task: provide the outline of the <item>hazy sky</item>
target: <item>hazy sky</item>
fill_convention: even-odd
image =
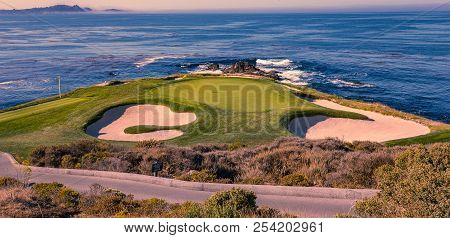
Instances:
[[[216,10],[250,10],[254,11],[263,10],[287,10],[330,9],[355,8],[360,8],[388,6],[415,5],[438,5],[449,1],[447,0],[0,0],[0,9],[9,9],[14,8],[19,9],[37,7],[41,7],[59,4],[73,5],[77,4],[83,7],[89,7],[97,9],[116,8],[141,11],[193,11]]]

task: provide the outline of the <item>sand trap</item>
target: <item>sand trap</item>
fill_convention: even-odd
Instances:
[[[397,117],[382,115],[383,114],[343,106],[333,102],[325,100],[315,100],[313,103],[320,106],[332,109],[358,113],[366,116],[371,120],[358,120],[338,118],[331,118],[323,116],[317,116],[302,118],[297,118],[291,121],[289,125],[289,130],[296,135],[309,139],[314,139],[337,138],[348,142],[357,141],[366,141],[381,142],[424,135],[430,133],[430,129],[423,125],[415,122],[402,119]]]
[[[142,125],[169,126],[177,126],[190,124],[196,120],[196,115],[193,113],[177,113],[172,111],[169,107],[158,105],[127,105],[113,108],[105,112],[102,118],[96,122],[88,126],[86,132],[90,135],[104,140],[123,141],[129,141],[160,140],[158,141],[172,139],[183,135],[183,132],[178,130],[162,130],[148,133],[138,134],[126,134],[124,130],[130,127]]]

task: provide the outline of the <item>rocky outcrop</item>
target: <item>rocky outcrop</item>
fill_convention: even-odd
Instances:
[[[212,64],[208,64],[206,67],[206,70],[211,71],[215,71],[220,70],[220,68],[219,64],[215,63],[210,63]]]
[[[228,68],[226,68],[223,72],[226,74],[242,74],[253,75],[257,76],[268,77],[276,79],[280,79],[277,73],[273,71],[271,72],[267,72],[263,71],[258,68],[253,64],[247,61],[238,61]]]

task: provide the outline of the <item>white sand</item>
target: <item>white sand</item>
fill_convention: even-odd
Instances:
[[[325,100],[315,100],[313,103],[320,106],[332,109],[358,113],[366,116],[371,120],[358,120],[338,118],[330,118],[322,116],[318,116],[302,118],[297,118],[291,121],[289,126],[291,131],[300,136],[309,139],[314,139],[337,138],[348,142],[357,141],[366,141],[381,142],[424,135],[430,133],[430,129],[423,125],[415,122],[402,119],[397,117],[382,115],[383,114],[343,106],[333,102]]]
[[[142,125],[169,126],[187,125],[193,122],[197,119],[195,113],[177,113],[172,111],[169,107],[158,105],[129,105],[116,107],[105,112],[102,118],[93,124],[89,125],[86,132],[90,135],[104,140],[123,141],[134,141],[132,142],[147,140],[169,140],[183,135],[183,132],[176,130],[162,130],[148,133],[138,134],[126,134],[124,130],[130,127]]]

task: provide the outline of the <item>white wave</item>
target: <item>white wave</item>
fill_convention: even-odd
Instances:
[[[339,87],[344,87],[361,88],[370,87],[374,87],[374,85],[370,84],[361,83],[359,82],[355,82],[347,81],[339,79],[331,79],[327,81],[331,82],[333,84],[337,85]]]
[[[291,60],[287,59],[266,59],[268,60],[261,59],[257,59],[256,64],[257,62],[257,66],[262,66],[260,65],[268,66],[285,67],[286,67],[292,64],[293,63]]]
[[[20,80],[16,81],[10,81],[0,82],[0,89],[9,89],[13,87],[13,85],[19,85],[23,83],[23,80]]]
[[[155,56],[151,57],[147,57],[139,61],[134,63],[134,65],[138,68],[140,68],[153,63],[157,62],[158,60],[167,59],[171,59],[182,58],[182,56]]]
[[[6,81],[4,82],[0,82],[0,85],[8,85],[15,84],[18,82],[16,81]]]
[[[261,70],[268,73],[274,71],[278,71],[279,69],[280,68],[275,68],[263,67],[258,65],[257,67]]]
[[[281,77],[290,80],[294,81],[299,80],[300,80],[305,72],[300,70],[285,70],[278,74]]]
[[[307,86],[308,84],[308,82],[302,81],[298,81],[286,80],[282,80],[279,82],[286,84],[294,85],[299,86]]]

